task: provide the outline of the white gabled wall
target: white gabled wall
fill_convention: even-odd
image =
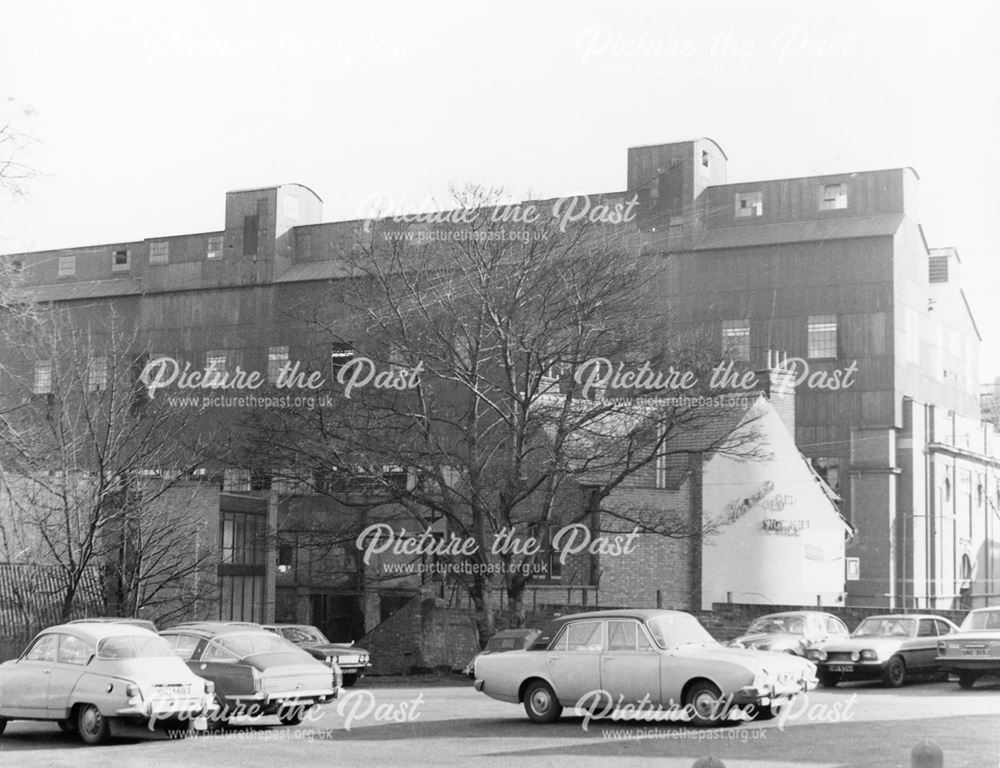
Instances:
[[[796,446],[794,440],[769,402],[761,397],[750,413],[760,413],[745,429],[753,429],[761,439],[754,458],[740,458],[747,452],[716,453],[704,465],[702,510],[705,521],[720,520],[717,533],[705,538],[702,557],[702,609],[711,609],[712,602],[726,602],[730,595],[733,602],[784,605],[796,605],[837,604],[844,589],[846,524]]]

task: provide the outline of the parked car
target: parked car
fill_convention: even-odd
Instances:
[[[881,680],[886,686],[897,687],[912,677],[920,675],[936,675],[941,673],[941,666],[937,659],[938,637],[958,630],[956,626],[946,618],[922,614],[892,614],[867,617],[863,620],[848,639],[830,642],[806,654],[818,664],[820,685],[832,688],[842,681]]]
[[[837,617],[829,613],[810,611],[772,613],[761,617],[752,622],[744,635],[736,638],[730,642],[730,647],[790,653],[804,657],[809,649],[832,640],[846,639],[849,635],[848,627]]]
[[[70,620],[69,624],[98,622],[109,623],[127,624],[142,627],[157,634],[158,630],[154,622],[146,619],[127,617],[90,617],[90,618]]]
[[[337,665],[343,674],[343,687],[352,687],[360,679],[371,666],[370,654],[367,650],[354,646],[352,642],[347,644],[332,643],[316,626],[292,624],[280,624],[276,625],[264,625],[263,629],[277,634],[286,640],[309,652],[313,657],[329,665]]]
[[[138,625],[99,622],[76,622],[50,627],[38,634],[20,657],[0,664],[0,734],[11,719],[54,720],[64,732],[77,731],[85,743],[97,744],[109,737],[111,721],[118,719],[138,721],[187,720],[202,730],[206,726],[205,717],[215,712],[214,684],[199,677],[178,659],[164,639]]]
[[[957,675],[959,686],[964,689],[970,689],[980,677],[989,676],[1000,677],[1000,607],[975,609],[965,617],[956,635],[946,637],[938,641],[938,653],[937,660],[943,670]]]
[[[493,698],[512,703],[522,703],[529,719],[540,724],[556,721],[566,705],[589,710],[631,705],[655,708],[698,725],[717,723],[734,704],[748,712],[750,704],[762,718],[773,714],[775,706],[816,685],[815,666],[807,660],[783,654],[728,648],[716,642],[692,615],[677,611],[638,609],[575,614],[559,618],[548,624],[528,649],[480,656],[474,664],[475,688]]]
[[[308,708],[333,700],[338,694],[341,682],[340,669],[322,663],[303,650],[256,624],[236,622],[190,622],[162,631],[161,636],[195,673],[214,682],[216,699],[221,708],[214,722],[221,723],[234,716],[277,715],[283,725],[299,724]]]
[[[474,677],[474,666],[477,659],[484,655],[515,650],[522,650],[529,647],[540,634],[540,629],[512,629],[499,631],[488,641],[486,647],[470,660],[464,670],[465,676]]]

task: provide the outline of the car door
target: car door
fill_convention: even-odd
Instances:
[[[47,718],[47,700],[49,680],[57,659],[58,639],[55,634],[46,634],[37,638],[21,658],[14,664],[4,670],[4,676],[2,710],[7,717]]]
[[[240,655],[222,644],[219,638],[212,638],[200,650],[200,659],[196,654],[188,666],[198,675],[214,682],[218,697],[223,700],[231,700],[241,697],[247,697],[254,694],[253,674],[250,665],[241,661]]]
[[[564,705],[573,706],[586,694],[600,690],[601,686],[600,664],[603,647],[603,622],[599,620],[581,620],[568,623],[546,653],[546,671],[553,685],[557,697]]]
[[[619,702],[636,704],[643,701],[656,706],[660,700],[660,656],[640,623],[633,619],[607,620],[607,645],[601,656],[601,687],[610,694],[615,703]]]
[[[94,651],[84,640],[69,634],[60,634],[56,662],[51,671],[46,701],[46,707],[52,717],[60,719],[68,716],[70,697]]]
[[[932,667],[937,653],[937,628],[933,618],[920,618],[918,622],[916,637],[907,642],[905,654],[908,667],[917,670],[922,670]]]

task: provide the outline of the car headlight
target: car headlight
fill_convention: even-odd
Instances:
[[[809,649],[806,653],[807,658],[813,661],[823,661],[827,659],[827,654],[824,650],[815,648],[813,649]]]
[[[860,657],[862,660],[873,661],[878,660],[878,655],[876,651],[870,649],[866,649],[861,651]]]
[[[852,651],[851,656],[850,655],[851,661],[856,662],[860,660],[860,653],[857,651]]]
[[[254,667],[251,667],[253,685],[255,693],[260,693],[263,689],[263,676],[261,672]]]
[[[334,657],[328,655],[324,657],[324,661],[326,664],[330,664],[334,662]]]
[[[133,683],[128,683],[125,690],[126,696],[132,704],[132,700],[142,701],[142,695],[140,687]]]

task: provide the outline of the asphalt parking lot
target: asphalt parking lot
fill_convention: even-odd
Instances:
[[[244,721],[219,732],[179,739],[166,732],[151,733],[131,727],[106,746],[88,747],[50,723],[11,722],[0,740],[0,765],[90,768],[141,766],[240,768],[249,766],[336,765],[359,766],[602,766],[654,762],[667,768],[688,768],[699,756],[714,755],[729,768],[828,768],[846,766],[872,768],[909,767],[911,747],[926,738],[941,746],[947,768],[1000,766],[1000,685],[979,685],[972,691],[960,691],[954,682],[913,684],[891,691],[874,684],[853,684],[812,692],[782,719],[707,729],[638,720],[591,721],[571,715],[552,725],[532,725],[519,706],[498,702],[477,693],[465,682],[431,680],[381,683],[365,681],[296,727],[279,727],[274,719]]]

